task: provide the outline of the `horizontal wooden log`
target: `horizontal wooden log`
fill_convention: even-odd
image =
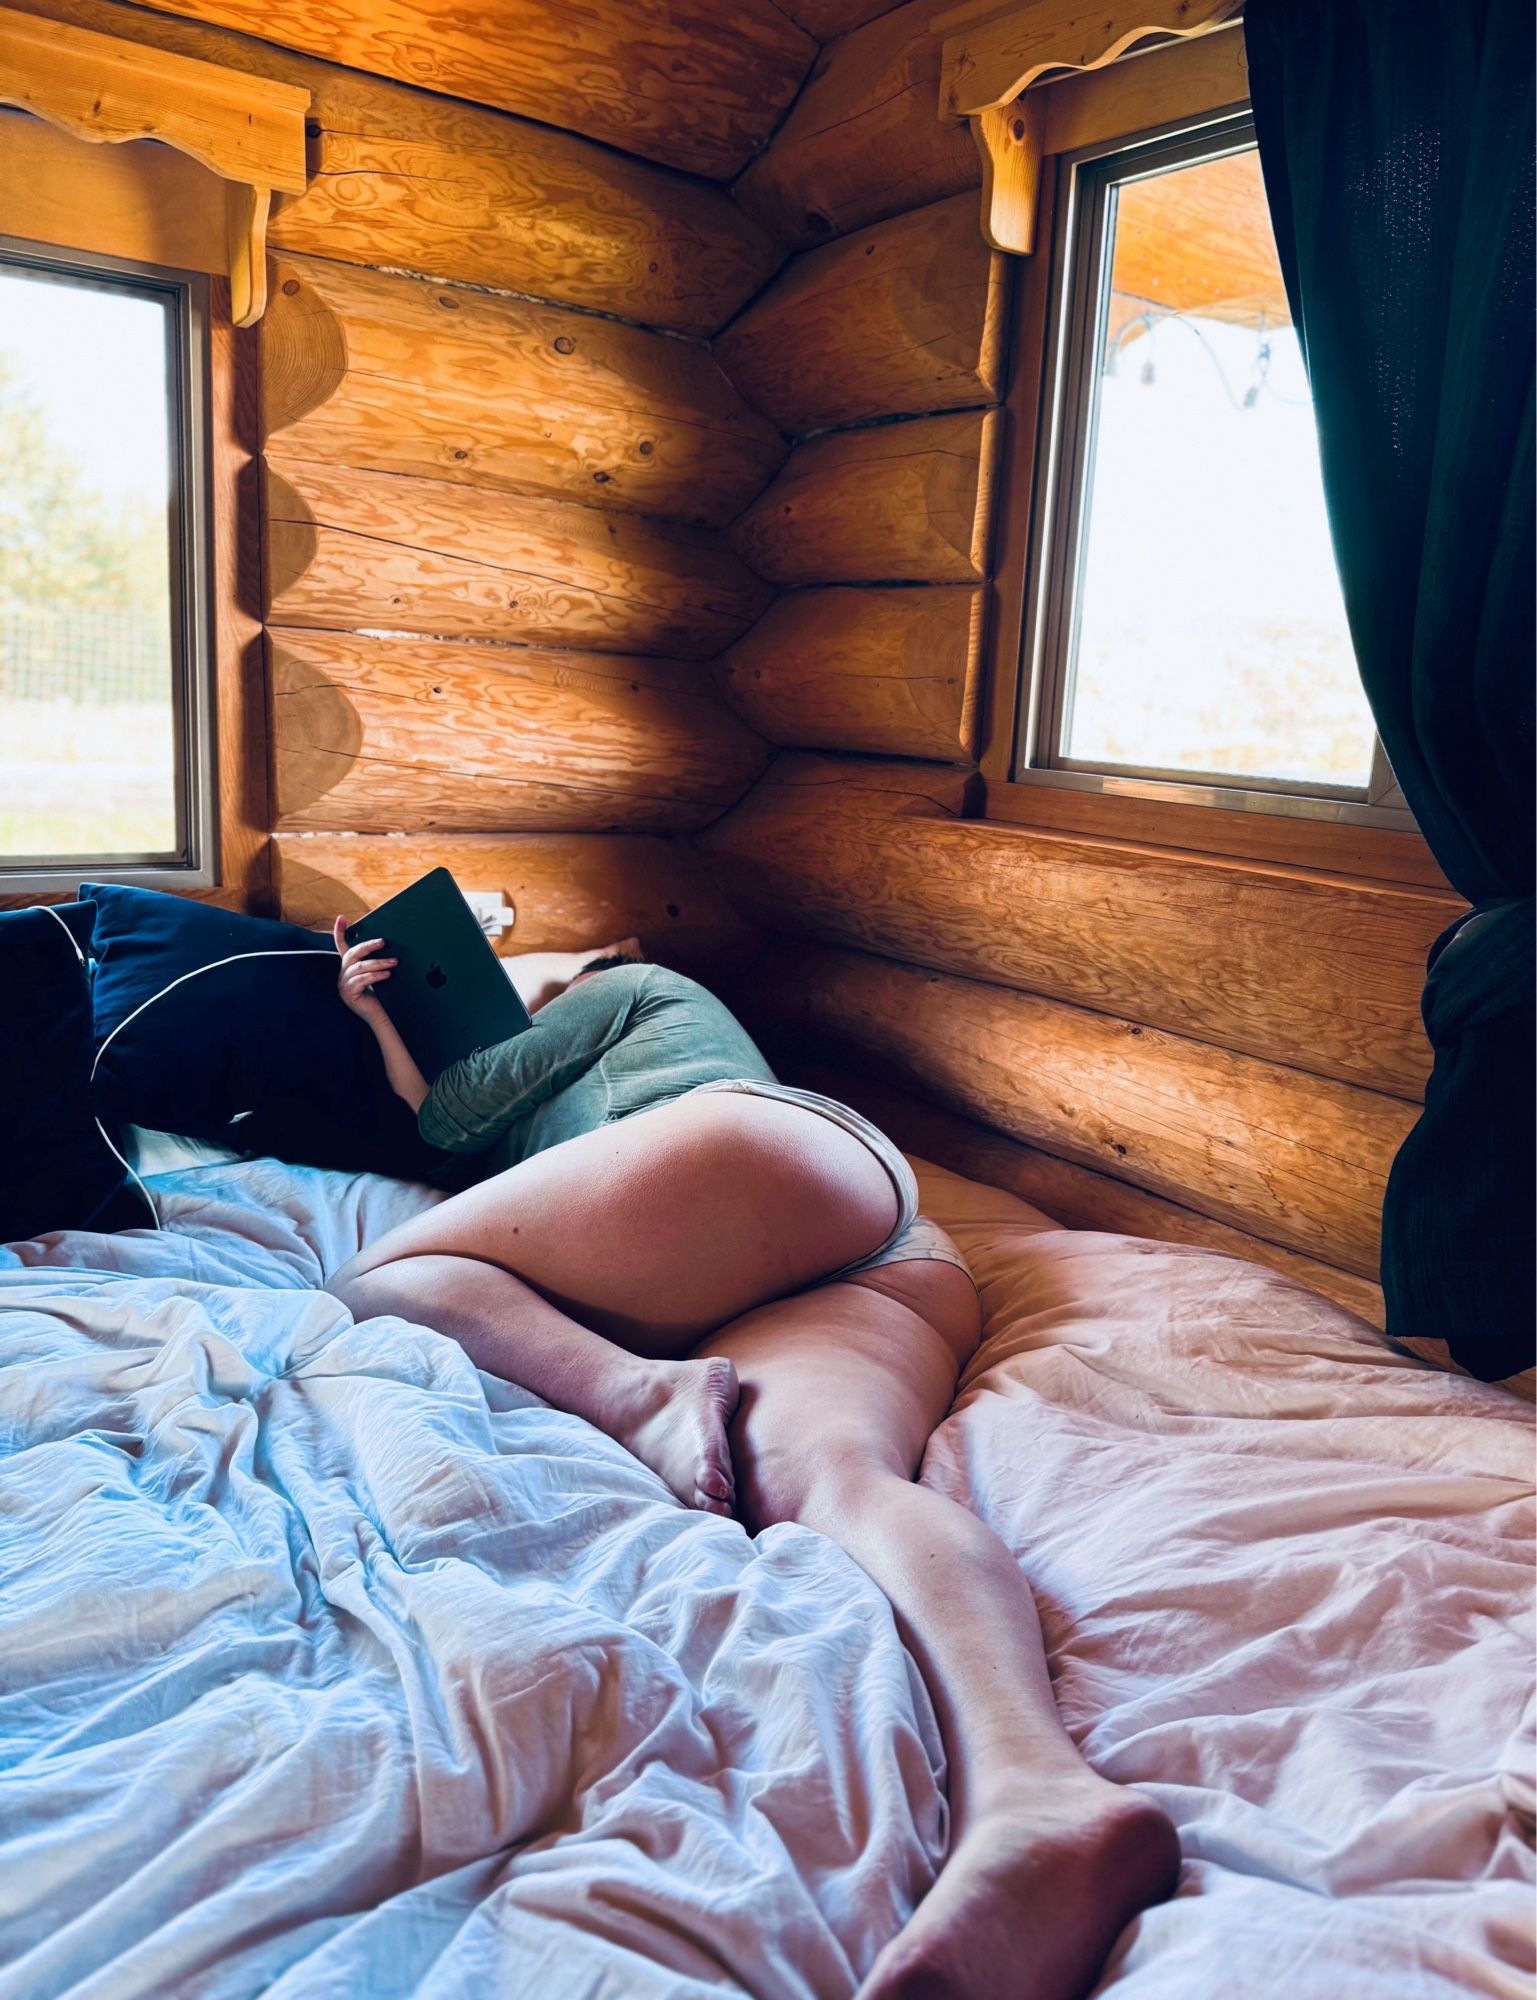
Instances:
[[[960,413],[823,435],[799,445],[779,474],[732,527],[729,539],[748,563],[769,580],[789,584],[971,581],[985,579],[1000,411]]]
[[[778,744],[969,762],[973,754],[984,594],[980,589],[952,585],[915,589],[833,589],[797,592],[782,597],[717,664],[722,686],[740,713],[767,739]]]
[[[863,765],[846,765],[848,791],[789,784],[801,760],[785,759],[705,840],[722,886],[757,920],[925,966],[1005,984],[1346,1082],[1418,1100],[1431,1060],[1417,1011],[1426,950],[1460,908],[1455,899],[1424,891],[937,816],[907,820],[893,839],[891,804],[863,782]]]
[[[496,940],[499,953],[585,949],[637,934],[648,956],[700,979],[718,979],[751,957],[752,935],[709,882],[685,842],[655,835],[554,834],[385,836],[284,833],[273,838],[275,886],[283,916],[307,927],[329,929],[337,913],[351,922],[437,865],[446,866],[464,891],[496,892],[516,911],[515,925]]]
[[[978,185],[981,177],[980,157],[967,124],[941,120],[937,114],[941,43],[930,33],[931,0],[911,0],[859,28],[825,51],[769,146],[746,170],[734,187],[739,204],[783,240],[802,248]]]
[[[513,290],[692,333],[712,334],[774,273],[783,252],[724,192],[557,129],[366,76],[208,26],[102,0],[15,0],[22,10],[307,88],[310,92],[310,182],[305,194],[277,198],[269,230],[270,246]]]
[[[703,531],[570,504],[415,478],[284,460],[266,466],[264,518],[268,616],[272,622],[337,630],[375,630],[701,659],[742,635],[772,594],[730,551]]]
[[[772,129],[815,55],[814,42],[769,0],[736,0],[726,9],[713,0],[667,0],[638,11],[631,0],[585,0],[579,9],[557,0],[497,0],[496,7],[467,10],[456,0],[372,0],[366,5],[316,7],[311,0],[147,0],[156,10],[233,28],[356,69],[513,112],[707,177],[726,178],[738,171]]]
[[[1402,1101],[1051,1000],[826,946],[787,944],[763,955],[738,1003],[750,1028],[794,1036],[797,1053],[861,1067],[875,1061],[883,1079],[919,1089],[951,1109],[1049,1153],[1124,1180],[1243,1232],[1363,1277],[1374,1277],[1378,1262],[1381,1204],[1391,1160],[1418,1114]]]
[[[268,631],[272,758],[278,827],[351,831],[674,830],[702,827],[742,795],[767,762],[768,748],[720,699],[705,667],[697,663],[366,637],[279,629]]]
[[[675,519],[717,524],[730,520],[762,487],[786,455],[782,439],[767,421],[748,409],[706,349],[653,332],[563,309],[307,258],[279,259],[260,335],[263,437],[279,442],[283,455],[580,501]]]
[[[795,435],[883,416],[927,413],[992,404],[1001,396],[1007,301],[1003,257],[989,249],[978,231],[973,196],[964,195],[908,213],[799,256],[717,341],[715,352],[735,385],[781,428]]]
[[[846,1102],[876,1123],[908,1153],[1018,1196],[1071,1228],[1141,1237],[1217,1251],[1265,1266],[1348,1309],[1379,1329],[1385,1324],[1381,1286],[1234,1229],[1103,1174],[1040,1151],[899,1090],[817,1064],[798,1065],[786,1080]]]

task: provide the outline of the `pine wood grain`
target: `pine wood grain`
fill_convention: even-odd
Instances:
[[[911,0],[850,33],[824,52],[771,143],[739,178],[734,191],[743,208],[786,242],[803,247],[976,186],[982,176],[978,154],[967,126],[937,116],[941,44],[930,32],[931,0]]]
[[[1418,1011],[1426,950],[1461,908],[1456,899],[1427,891],[970,821],[906,818],[894,839],[891,808],[866,785],[860,764],[846,765],[848,793],[830,784],[814,792],[784,782],[798,760],[787,759],[704,839],[722,886],[757,920],[933,968],[998,982],[1334,1079],[1418,1100],[1431,1062]],[[817,760],[830,778],[835,760]]]
[[[906,214],[800,255],[717,341],[715,352],[736,387],[781,428],[795,435],[881,416],[928,413],[995,403],[1001,392],[1006,324],[1005,260],[985,245],[977,229],[974,198],[966,194]]]
[[[506,110],[702,175],[724,179],[740,169],[789,103],[815,53],[815,43],[769,0],[736,0],[726,9],[713,0],[586,0],[577,8],[558,0],[498,0],[495,6],[468,10],[456,0],[233,0],[146,0],[160,12],[216,23],[353,68]]]
[[[265,507],[268,615],[272,622],[337,630],[364,629],[691,658],[708,657],[741,636],[771,595],[728,549],[702,531],[545,499],[488,492],[436,481],[268,457]]]
[[[351,922],[437,865],[447,867],[463,890],[496,892],[515,909],[516,923],[495,941],[501,954],[585,948],[637,934],[649,957],[709,982],[749,959],[754,937],[711,884],[685,842],[649,834],[369,835],[282,833],[273,840],[274,875],[283,916],[307,927],[329,929],[337,913]]]
[[[798,446],[780,472],[732,527],[729,538],[740,555],[763,577],[782,584],[977,581],[986,577],[990,521],[1001,412],[961,413],[822,435]]]
[[[244,75],[221,66],[70,23],[44,23],[20,10],[0,8],[0,102],[46,118],[94,144],[152,139],[189,155],[226,180],[264,189],[301,190],[305,179],[304,122],[309,93],[289,83]]]
[[[1237,107],[1248,101],[1248,76],[1242,27],[1234,25],[1188,40],[1129,55],[1103,69],[1044,80],[1040,86],[1045,114],[1042,139],[1045,153],[1056,154],[1153,129],[1192,116]]]
[[[786,450],[774,427],[748,409],[707,351],[699,346],[589,315],[314,259],[278,259],[261,336],[264,435],[288,456],[567,499],[681,520],[718,524],[730,520],[775,471]]]
[[[35,117],[0,113],[0,183],[4,189],[0,220],[5,234],[33,241],[205,273],[223,273],[227,262],[225,185],[191,158],[148,140],[94,147]]]
[[[919,589],[832,589],[796,592],[781,597],[717,665],[722,686],[738,711],[768,740],[784,745],[862,751],[881,755],[971,761],[984,599],[980,589],[946,585]]]
[[[1041,75],[1060,69],[1093,70],[1110,63],[1138,42],[1156,35],[1187,38],[1216,30],[1242,10],[1242,0],[1102,0],[1095,6],[1081,0],[963,0],[934,18],[933,30],[945,40],[941,95],[945,115],[960,118],[1012,101]]]
[[[1280,813],[1243,812],[1113,792],[1091,792],[1044,784],[988,782],[985,817],[998,821],[1286,865],[1450,891],[1421,834]]]
[[[1391,1160],[1418,1113],[1395,1099],[1051,1000],[827,946],[787,943],[764,954],[739,1002],[749,1026],[791,1035],[800,1054],[881,1066],[882,1076],[1036,1148],[1124,1181],[1248,1234],[1366,1278],[1377,1272],[1382,1197]]]
[[[555,128],[362,75],[212,27],[103,0],[15,0],[21,10],[302,86],[311,92],[309,181],[305,194],[278,197],[268,231],[271,246],[505,288],[693,333],[713,333],[771,276],[783,253],[722,191]]]
[[[699,663],[276,630],[268,634],[276,822],[279,828],[373,832],[690,829],[707,824],[746,790],[767,762],[768,748],[725,706]]]
[[[800,26],[823,42],[828,42],[891,10],[900,0],[779,0],[781,10]]]
[[[1237,1230],[1106,1175],[1027,1146],[901,1090],[812,1062],[794,1066],[787,1080],[846,1102],[870,1118],[906,1151],[955,1172],[1015,1194],[1071,1228],[1134,1236],[1222,1252],[1269,1268],[1348,1309],[1379,1330],[1385,1320],[1381,1286]]]

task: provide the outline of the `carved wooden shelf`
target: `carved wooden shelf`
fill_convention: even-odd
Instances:
[[[1115,60],[1135,44],[1151,36],[1190,38],[1228,24],[1242,13],[1242,0],[1105,0],[1097,9],[1080,0],[968,0],[934,17],[931,30],[943,39],[940,116],[969,120],[983,163],[982,231],[994,248],[1023,255],[1032,250],[1042,154],[1039,99],[1029,95],[1029,86],[1049,72],[1096,69]]]
[[[0,104],[15,106],[94,144],[153,139],[190,156],[224,180],[233,319],[238,327],[254,324],[266,303],[265,233],[273,191],[300,193],[305,189],[305,116],[311,96],[306,90],[60,23],[0,8]]]

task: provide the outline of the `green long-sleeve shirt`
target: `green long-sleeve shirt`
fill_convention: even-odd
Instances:
[[[436,1079],[419,1111],[421,1137],[440,1149],[469,1154],[496,1148],[492,1168],[500,1169],[604,1124],[673,1099],[705,1082],[738,1079],[775,1081],[757,1046],[726,1008],[699,984],[654,964],[611,968],[582,980],[544,1008],[525,1032],[454,1064]]]

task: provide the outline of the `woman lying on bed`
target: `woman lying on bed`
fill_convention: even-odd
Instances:
[[[1056,2000],[1087,1993],[1124,1924],[1173,1888],[1179,1852],[1171,1825],[1147,1799],[1097,1778],[1081,1760],[1057,1717],[1032,1597],[1007,1548],[966,1509],[913,1482],[924,1450],[980,1337],[976,1288],[948,1237],[919,1214],[912,1169],[881,1131],[834,1100],[780,1086],[737,1020],[698,984],[654,965],[607,959],[585,965],[523,1034],[449,1068],[428,1088],[373,991],[391,971],[377,940],[347,948],[338,919],[342,999],[374,1029],[391,1082],[437,1147],[488,1154],[488,1178],[386,1234],[336,1274],[329,1286],[359,1318],[392,1313],[454,1336],[475,1363],[601,1428],[653,1469],[687,1505],[741,1518],[750,1531],[795,1520],[839,1542],[888,1597],[933,1699],[949,1762],[950,1854],[940,1879],[906,1929],[881,1952],[859,2000],[992,2000],[1010,1992]]]

